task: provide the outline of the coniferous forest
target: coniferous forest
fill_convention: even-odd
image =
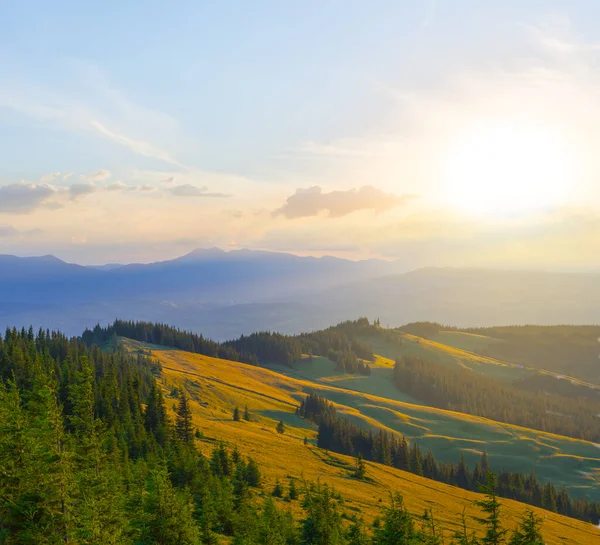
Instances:
[[[297,411],[299,415],[318,424],[318,447],[353,456],[357,456],[465,489],[477,491],[486,480],[486,476],[491,470],[486,453],[482,454],[481,459],[471,470],[462,458],[457,464],[438,462],[432,452],[422,452],[417,442],[409,443],[403,435],[384,432],[382,429],[375,433],[355,425],[345,418],[338,416],[334,406],[324,398],[311,393],[301,404]],[[560,490],[550,483],[540,483],[534,473],[524,474],[493,469],[497,472],[496,491],[500,496],[516,500],[588,522],[596,522],[600,517],[600,505],[580,498],[572,498],[563,486]]]
[[[104,351],[56,332],[11,329],[0,340],[0,544],[76,544],[219,544],[222,536],[231,536],[235,544],[378,544],[442,544],[442,531],[432,512],[416,518],[405,510],[401,496],[395,493],[372,526],[345,511],[341,495],[325,483],[292,483],[286,499],[298,503],[295,518],[289,506],[278,506],[270,493],[262,488],[261,471],[255,461],[221,443],[214,443],[211,456],[203,456],[197,448],[198,436],[192,422],[189,397],[180,390],[173,417],[169,416],[157,374],[161,371],[146,357],[129,355],[118,350]],[[496,544],[504,534],[497,495],[502,486],[491,473],[486,478],[478,505],[481,509],[481,539],[466,529],[456,532],[453,543]],[[524,510],[523,520],[510,538],[511,545],[541,543],[541,520]],[[336,417],[329,405],[311,397],[299,409],[305,417],[330,420]]]

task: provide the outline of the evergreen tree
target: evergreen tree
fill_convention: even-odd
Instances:
[[[274,488],[271,495],[274,497],[281,498],[283,497],[284,491],[283,487],[280,482],[279,479],[276,479]]]
[[[251,421],[251,416],[248,409],[248,405],[246,403],[245,407],[243,417],[245,421]]]
[[[176,490],[171,484],[167,470],[163,468],[159,468],[151,472],[144,501],[144,520],[139,522],[142,526],[141,543],[159,543],[163,545],[198,545],[199,531],[194,519],[194,505],[189,492],[185,489]]]
[[[370,545],[370,540],[366,532],[364,523],[363,519],[357,517],[353,517],[352,522],[348,530],[347,535],[347,545]]]
[[[366,476],[366,465],[363,457],[361,453],[359,453],[356,459],[355,466],[354,477],[360,480],[364,480]]]
[[[285,425],[281,419],[278,423],[276,428],[278,433],[280,434],[284,434],[286,429]]]
[[[239,408],[239,407],[236,406],[233,411],[233,419],[234,421],[239,422],[241,419]]]
[[[192,413],[189,399],[183,389],[180,394],[176,414],[175,430],[178,438],[181,442],[189,444],[193,441],[193,434]]]
[[[288,498],[289,501],[293,501],[298,499],[299,495],[298,496],[298,491],[295,483],[295,479],[294,479],[290,477],[289,481]]]
[[[305,516],[301,523],[301,537],[303,545],[345,545],[344,531],[342,525],[340,512],[332,491],[328,486],[318,483],[315,485],[305,486],[305,496],[303,500],[302,506],[305,512]]]
[[[517,528],[513,533],[509,542],[509,545],[545,545],[541,533],[541,519],[535,515],[532,511],[528,510]]]
[[[502,528],[500,516],[500,504],[497,497],[496,490],[496,478],[492,473],[488,473],[487,480],[487,484],[481,486],[481,492],[485,494],[485,498],[474,502],[484,513],[486,517],[475,517],[475,520],[484,526],[485,530],[485,534],[481,541],[482,545],[500,545],[504,543],[507,530]]]
[[[382,525],[378,528],[376,528],[373,537],[373,545],[406,545],[416,543],[417,534],[412,517],[406,510],[403,503],[403,497],[399,494],[391,495],[391,504],[385,511]]]

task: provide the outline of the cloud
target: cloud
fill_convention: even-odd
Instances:
[[[96,192],[97,188],[91,181],[86,183],[76,183],[71,185],[68,189],[68,193],[71,200],[76,200],[78,197],[88,195]]]
[[[66,181],[73,175],[72,171],[71,173],[67,173],[63,175],[63,180]]]
[[[209,192],[206,186],[201,187],[195,186],[191,184],[183,184],[174,187],[170,189],[170,193],[176,196],[181,197],[199,197],[222,198],[230,197],[230,195],[216,192]]]
[[[162,182],[159,183],[166,184],[170,184],[174,183],[175,179],[176,178],[172,176],[166,179],[160,181]]]
[[[133,187],[128,186],[119,180],[109,185],[105,188],[108,191],[116,191],[128,189],[136,189]]]
[[[0,187],[0,213],[17,214],[24,214],[30,212],[39,206],[50,205],[49,200],[58,193],[57,189],[48,184],[31,184],[23,182],[12,184]]]
[[[110,178],[112,174],[109,170],[105,169],[100,169],[87,176],[83,174],[79,176],[80,181],[91,182],[101,182],[106,180]]]
[[[416,197],[412,195],[398,196],[386,193],[372,186],[364,186],[358,189],[352,189],[345,191],[334,191],[324,194],[320,186],[313,186],[306,189],[298,188],[296,193],[288,198],[284,206],[274,211],[273,216],[282,215],[289,219],[316,216],[322,211],[328,211],[328,216],[334,218],[345,216],[359,210],[371,209],[377,213],[383,212],[407,203],[411,199]]]
[[[150,143],[142,140],[137,140],[111,130],[103,124],[95,120],[91,120],[90,125],[103,135],[108,138],[120,144],[141,155],[163,161],[182,168],[187,168],[174,158],[166,151],[154,146]]]
[[[139,187],[139,190],[143,192],[152,192],[156,190],[156,187],[149,185],[143,185]]]
[[[48,183],[53,181],[60,176],[60,172],[54,172],[56,173],[51,173],[43,175],[40,179],[41,184],[42,183]]]

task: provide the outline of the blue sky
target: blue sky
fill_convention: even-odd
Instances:
[[[407,267],[428,264],[499,264],[481,256],[481,249],[495,245],[498,261],[513,266],[596,267],[588,252],[573,253],[572,236],[589,249],[597,225],[597,165],[592,144],[600,111],[596,104],[600,7],[596,2],[489,2],[457,1],[203,2],[3,2],[0,27],[0,252],[21,254],[51,253],[79,262],[146,261],[170,257],[199,246],[248,247],[305,253],[406,259]],[[534,247],[560,241],[566,248],[541,256]]]

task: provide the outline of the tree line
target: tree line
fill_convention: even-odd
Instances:
[[[422,476],[469,490],[477,491],[491,469],[489,465],[487,454],[483,453],[480,460],[473,469],[469,468],[462,457],[458,464],[438,462],[430,450],[426,453],[422,452],[417,441],[409,443],[403,435],[365,429],[336,414],[335,407],[326,399],[312,393],[303,400],[297,412],[301,416],[318,424],[318,434],[317,445],[321,448],[352,456],[360,456],[367,460],[374,461]],[[564,486],[559,489],[550,483],[540,483],[532,470],[531,474],[511,473],[497,468],[497,493],[501,496],[539,507],[571,517],[596,524],[600,518],[600,504],[581,498],[572,498]]]
[[[393,379],[398,389],[431,406],[466,413],[516,425],[596,442],[600,441],[600,428],[597,415],[600,411],[600,398],[591,392],[589,396],[569,397],[544,391],[532,391],[532,379],[508,384],[457,366],[448,366],[422,358],[410,356],[405,356],[396,360]]]
[[[115,337],[125,337],[142,342],[169,346],[196,353],[256,365],[260,363],[290,365],[300,360],[303,354],[326,356],[336,363],[342,372],[369,374],[370,368],[366,362],[374,359],[373,351],[369,344],[355,338],[357,332],[370,327],[367,318],[354,321],[344,322],[325,330],[297,335],[285,335],[273,332],[258,332],[222,343],[215,342],[200,335],[164,324],[146,322],[117,320],[107,327],[96,325],[92,330],[86,329],[80,338],[89,346],[109,344]]]

